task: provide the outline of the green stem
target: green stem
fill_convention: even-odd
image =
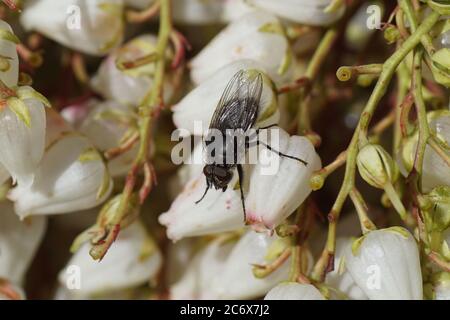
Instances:
[[[407,17],[412,32],[414,33],[416,30],[418,26],[418,21],[416,15],[415,10],[410,0],[399,0],[399,3],[401,8]],[[436,51],[433,45],[430,35],[426,34],[424,34],[421,39],[421,42],[427,52],[431,57],[435,52]]]
[[[339,34],[337,28],[332,28],[325,33],[311,59],[308,65],[307,69],[305,73],[305,78],[310,79],[310,80],[315,79],[323,63],[330,51],[333,45]],[[298,132],[303,133],[311,131],[310,106],[310,99],[307,99],[307,93],[303,87],[300,92],[300,99],[298,115]]]
[[[358,151],[358,142],[361,136],[366,137],[369,124],[377,105],[384,95],[391,80],[398,66],[403,60],[409,52],[413,50],[420,42],[423,35],[428,33],[439,19],[439,14],[433,11],[422,23],[417,29],[401,46],[383,65],[382,71],[375,87],[363,111],[360,119],[347,150],[348,154],[344,179],[336,200],[328,216],[329,226],[327,240],[325,247],[320,258],[316,264],[311,277],[316,281],[323,281],[327,272],[333,270],[336,239],[336,234],[337,222],[344,203],[347,197],[354,186],[356,165],[356,159]]]
[[[359,191],[355,188],[353,188],[353,189],[350,193],[350,197],[354,205],[357,212],[361,227],[362,233],[365,234],[370,231],[375,230],[376,230],[376,226],[375,225],[370,219],[368,216],[367,207],[367,205]]]
[[[367,74],[372,75],[378,75],[381,73],[383,65],[381,64],[367,64],[369,65],[349,66],[342,66],[337,70],[336,74],[337,78],[341,81],[347,81],[351,79],[351,78],[355,76]]]
[[[384,187],[384,189],[390,201],[401,218],[404,222],[407,222],[407,217],[406,210],[397,193],[392,184],[392,183],[388,182]]]
[[[414,58],[413,69],[413,94],[415,102],[419,132],[418,146],[417,147],[415,161],[415,168],[417,172],[421,177],[422,174],[423,164],[426,146],[430,137],[430,129],[429,129],[426,111],[426,107],[423,99],[422,90],[422,65],[423,51],[419,49],[415,52]],[[420,178],[419,181],[420,184]]]
[[[403,61],[399,66],[397,70],[397,92],[395,112],[395,121],[393,139],[393,154],[397,154],[400,150],[402,138],[401,127],[401,106],[408,92],[409,88],[408,81],[409,83],[409,75],[406,64]]]
[[[120,230],[120,223],[127,214],[128,204],[132,196],[134,189],[138,172],[147,161],[149,144],[150,144],[150,133],[152,125],[152,119],[159,111],[162,105],[163,87],[165,73],[166,55],[166,51],[169,41],[172,27],[171,20],[171,0],[160,0],[160,22],[156,52],[158,59],[155,66],[155,72],[152,86],[150,90],[139,107],[138,111],[140,118],[139,126],[140,142],[138,153],[128,174],[118,209],[114,213],[109,226],[109,230],[118,230],[115,232],[109,232],[103,244],[95,245],[91,250],[91,254],[94,259],[100,259],[104,256]]]

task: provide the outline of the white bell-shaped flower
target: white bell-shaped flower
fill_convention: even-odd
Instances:
[[[0,163],[0,185],[6,182],[10,177],[9,173],[8,172],[4,166]]]
[[[74,131],[72,126],[65,120],[59,112],[51,108],[46,108],[46,131],[45,144],[47,148],[57,141],[63,136],[70,132]]]
[[[255,158],[257,165],[248,164],[244,166],[244,194],[247,217],[246,224],[252,224],[258,230],[267,229],[272,230],[295,210],[301,204],[311,191],[309,181],[311,173],[321,168],[321,161],[310,141],[303,137],[295,136],[290,137],[287,133],[278,128],[270,130],[279,134],[274,136],[269,145],[289,156],[297,157],[308,162],[306,166],[297,160],[281,156],[261,145],[257,148],[251,147],[248,151],[249,155],[255,148],[258,154],[263,156]],[[238,175],[236,171],[225,192],[213,188],[209,189],[202,201],[195,203],[202,197],[206,187],[206,179],[203,173],[202,143],[195,148],[190,160],[191,164],[187,164],[181,169],[184,176],[182,180],[188,181],[184,188],[171,205],[170,209],[159,217],[159,222],[167,227],[167,234],[169,238],[175,241],[183,238],[234,230],[244,227],[244,214],[239,189],[236,184],[238,180]],[[267,131],[260,130],[261,141],[266,141],[262,133]],[[274,186],[277,191],[272,193]],[[277,144],[271,144],[277,140]]]
[[[70,48],[92,55],[104,55],[122,42],[124,29],[123,10],[124,5],[123,0],[35,0],[33,1],[26,1],[21,17],[21,23],[27,31],[32,30],[39,32],[61,44]]]
[[[133,68],[126,68],[123,70],[119,69],[118,64],[125,64],[150,55],[155,52],[157,39],[154,35],[148,34],[137,36],[122,47],[117,49],[106,58],[101,64],[97,73],[92,79],[91,83],[94,90],[101,94],[104,98],[112,100],[125,105],[135,106],[139,105],[142,100],[151,88],[153,81],[153,77],[155,70],[155,64],[151,63],[141,66]],[[172,94],[173,88],[166,78],[164,89],[165,100],[167,101]]]
[[[15,211],[22,219],[30,215],[43,215],[65,213],[91,208],[100,204],[107,198],[112,189],[112,181],[100,156],[87,138],[74,133],[64,135],[48,147],[41,164],[37,171],[33,184],[26,186],[19,185],[10,191],[9,198],[15,202]]]
[[[8,201],[2,201],[0,205],[0,279],[5,279],[16,285],[22,285],[25,274],[35,254],[44,235],[46,227],[46,217],[35,217],[21,222],[14,212],[14,208],[12,203]]]
[[[291,136],[280,128],[276,128],[263,131],[266,137],[272,139],[265,139],[260,132],[260,140],[265,142],[273,148],[286,155],[296,157],[305,161],[306,165],[297,160],[281,156],[269,150],[264,145],[259,145],[258,155],[259,153],[258,163],[253,169],[250,179],[248,195],[245,199],[247,215],[247,223],[266,228],[271,230],[291,214],[306,198],[312,192],[309,181],[313,172],[321,168],[321,161],[312,144],[307,138],[298,136]]]
[[[422,279],[418,248],[415,240],[411,234],[407,230],[400,227],[392,227],[387,229],[372,231],[357,240],[350,246],[345,249],[345,265],[354,280],[369,298],[373,300],[419,300],[423,298]]]
[[[11,96],[4,100],[5,105],[0,112],[0,149],[3,150],[0,154],[0,161],[15,181],[25,186],[29,186],[32,182],[34,178],[34,174],[43,156],[45,144],[45,133],[46,125],[45,106],[49,105],[48,101],[41,95],[30,87],[24,86],[11,91]]]
[[[336,295],[332,292],[332,297],[339,300],[343,299],[362,300],[367,300],[368,298],[366,294],[358,286],[353,279],[351,275],[348,271],[345,266],[345,260],[343,256],[347,246],[351,246],[352,243],[351,238],[338,238],[337,240],[335,256],[334,263],[334,270],[326,275],[326,284],[333,288],[337,290]]]
[[[86,100],[79,103],[75,103],[64,107],[59,113],[60,117],[62,117],[67,123],[74,128],[78,128],[88,115],[93,108],[101,102],[98,99],[92,98],[87,100]]]
[[[243,212],[239,191],[230,187],[224,192],[221,190],[210,189],[201,202],[195,204],[202,196],[206,187],[206,181],[204,175],[202,174],[192,179],[185,185],[183,190],[174,201],[168,211],[159,216],[159,222],[167,228],[167,235],[169,239],[176,241],[185,237],[189,237],[217,233],[235,230],[245,226]],[[238,179],[236,174],[230,185],[234,185]]]
[[[103,259],[99,262],[93,260],[89,254],[90,244],[86,243],[74,254],[66,266],[60,273],[58,278],[60,285],[71,299],[85,299],[112,293],[122,290],[132,288],[143,284],[155,278],[162,264],[162,256],[153,240],[148,234],[144,226],[140,222],[136,222],[120,232],[117,239]]]
[[[219,69],[237,60],[250,59],[255,61],[261,65],[266,71],[268,75],[274,82],[278,84],[291,81],[293,76],[293,62],[292,53],[287,39],[284,33],[282,25],[276,17],[264,11],[252,11],[236,20],[230,24],[223,30],[197,55],[190,61],[191,75],[192,81],[197,85],[205,81],[215,74]]]
[[[196,252],[195,241],[194,239],[185,239],[174,243],[169,243],[168,245],[166,259],[167,272],[165,277],[166,281],[170,286],[178,282],[184,275],[187,271],[188,266],[193,259],[193,257]]]
[[[422,170],[422,191],[426,193],[438,186],[446,185],[450,185],[450,172],[449,167],[445,160],[429,145],[427,145],[425,151]],[[429,112],[428,117],[429,127],[433,134],[437,136],[437,138],[450,145],[450,111],[446,110],[440,110],[435,112]],[[417,132],[412,136],[411,136],[403,146],[401,151],[398,156],[398,160],[400,171],[406,177],[412,169],[416,152],[418,136]],[[448,150],[443,149],[443,151],[450,155]]]
[[[330,12],[325,12],[325,9],[331,4],[333,0],[279,0],[275,1],[269,0],[247,0],[248,3],[257,7],[268,11],[281,17],[297,23],[318,26],[323,26],[328,25],[336,21],[340,17],[341,17],[344,11],[344,7],[338,8]]]
[[[282,281],[287,280],[290,262],[289,260],[285,261],[279,268],[269,275],[264,278],[256,278],[252,271],[252,265],[263,265],[271,262],[267,260],[269,248],[279,239],[276,235],[270,236],[263,233],[258,233],[251,231],[247,231],[240,239],[233,248],[223,265],[223,270],[217,274],[211,285],[217,293],[218,298],[223,299],[249,299],[264,296],[269,290]]]
[[[173,5],[173,19],[175,23],[187,25],[201,25],[222,23],[226,23],[235,19],[253,9],[241,0],[229,0],[225,1],[221,0],[184,0],[182,1],[178,1],[174,7]]]
[[[170,287],[170,298],[176,300],[182,300],[186,299],[190,300],[199,299],[217,299],[218,297],[212,285],[212,281],[223,271],[223,266],[235,242],[226,241],[227,239],[223,237],[212,241],[207,246],[196,253],[187,266],[181,278],[174,284]]]
[[[441,158],[433,148],[427,145],[425,152],[423,163],[422,187],[425,192],[430,190],[439,185],[450,185],[450,168],[443,158]],[[449,145],[450,143],[450,112],[447,111],[430,122],[430,128],[435,132],[437,136]],[[447,149],[447,154],[450,155],[450,153]]]
[[[292,282],[286,282],[278,285],[271,289],[265,296],[264,300],[326,300],[317,288],[310,284],[303,284]]]
[[[0,75],[0,79],[6,86],[11,87],[16,86],[18,82],[19,70],[19,61],[17,52],[16,48],[16,44],[18,40],[14,34],[12,29],[8,23],[0,19],[0,52],[1,62]]]
[[[173,108],[173,121],[177,128],[189,131],[183,135],[193,134],[198,135],[202,135],[207,128],[209,128],[211,118],[228,83],[237,72],[241,70],[248,70],[249,73],[253,70],[258,70],[264,74],[265,69],[261,67],[259,63],[251,60],[241,60],[227,65],[219,70],[213,75],[190,92],[179,102]],[[272,83],[266,76],[263,76],[263,86],[260,104],[258,114],[258,124],[262,126],[277,123],[279,116],[276,97]],[[197,129],[196,125],[200,126]]]
[[[106,101],[98,104],[90,110],[88,114],[78,128],[79,131],[87,136],[97,149],[103,152],[119,146],[121,139],[133,133],[137,133],[137,129],[133,132],[129,130],[130,126],[137,122],[137,120],[131,108],[119,104],[113,101]],[[128,172],[133,162],[139,146],[137,142],[130,150],[108,161],[108,168],[112,177],[124,175]]]

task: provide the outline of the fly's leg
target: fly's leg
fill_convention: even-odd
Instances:
[[[197,204],[203,200],[207,193],[210,187],[211,187],[209,182],[207,178],[206,181],[207,184],[205,190],[201,198],[194,203]]]
[[[256,129],[256,146],[259,146],[260,144],[267,148],[268,150],[273,152],[279,155],[280,156],[292,159],[300,162],[306,166],[307,166],[308,163],[304,160],[290,155],[285,154],[273,148],[269,145],[259,140],[259,130],[269,128],[277,125],[269,125],[271,126]],[[250,146],[250,142],[248,145]]]
[[[269,150],[279,155],[280,156],[292,159],[300,162],[306,166],[307,166],[308,163],[304,160],[290,155],[288,155],[278,151],[267,144],[263,142],[259,141],[259,138],[257,141],[257,145],[261,144]]]
[[[243,190],[243,182],[244,178],[243,173],[243,169],[241,164],[237,164],[237,168],[239,181],[239,186],[240,190],[241,200],[242,205],[244,214],[244,222],[246,222],[247,218],[246,213],[245,202]]]
[[[277,126],[277,124],[273,124],[263,127],[261,127],[257,129],[257,133],[259,130],[266,129],[267,129]]]

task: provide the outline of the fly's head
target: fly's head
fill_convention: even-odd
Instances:
[[[228,168],[215,164],[208,164],[203,168],[203,172],[207,180],[209,186],[214,186],[215,189],[221,189],[224,191],[226,190],[229,183],[233,177],[233,172]]]

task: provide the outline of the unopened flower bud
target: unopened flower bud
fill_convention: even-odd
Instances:
[[[368,144],[359,151],[357,158],[357,164],[359,172],[363,179],[369,184],[377,188],[384,188],[387,183],[395,182],[398,176],[398,169],[395,163],[391,157],[380,145]]]
[[[450,86],[450,48],[442,48],[433,54],[432,59],[432,65],[431,70],[436,81],[437,82],[449,88]]]
[[[435,11],[442,15],[450,15],[450,5],[447,1],[435,0],[429,0],[431,1],[427,1],[428,6],[429,6]]]
[[[434,275],[433,276],[433,281],[434,289],[433,287],[435,298],[434,296],[435,300],[450,300],[450,273],[446,272],[441,272]]]

